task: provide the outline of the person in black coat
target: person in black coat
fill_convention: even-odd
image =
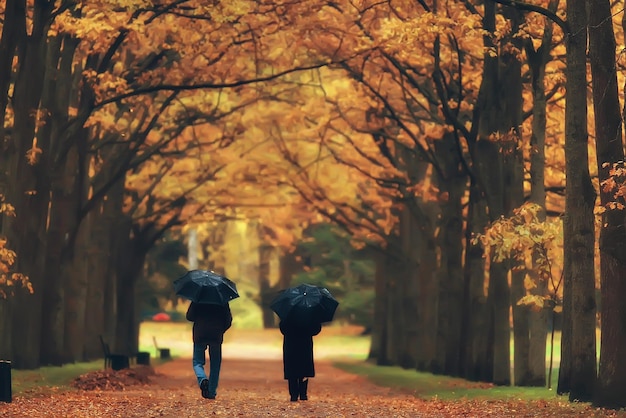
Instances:
[[[315,376],[313,353],[313,337],[321,332],[321,323],[311,323],[307,325],[298,324],[294,322],[282,320],[279,325],[280,330],[283,335],[283,353],[284,379],[288,380],[288,386],[291,401],[304,400],[308,399],[307,391],[308,385],[308,378]]]
[[[194,372],[203,397],[210,399],[215,399],[218,385],[222,358],[222,352],[223,334],[232,326],[232,315],[228,304],[224,305],[191,303],[186,314],[186,319],[193,322],[193,328],[192,332],[193,340],[193,354],[192,363]],[[204,368],[206,361],[206,350],[208,346],[210,362],[209,367],[209,376],[207,380]]]

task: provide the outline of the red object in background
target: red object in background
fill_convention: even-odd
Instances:
[[[168,313],[161,312],[154,315],[152,318],[153,321],[170,321],[171,319],[170,315],[166,314]]]

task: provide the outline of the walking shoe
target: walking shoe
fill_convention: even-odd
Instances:
[[[201,394],[202,392],[202,397],[205,398],[211,399],[209,391],[209,383],[208,379],[203,379],[200,384]],[[213,400],[215,398],[214,394],[213,396]]]

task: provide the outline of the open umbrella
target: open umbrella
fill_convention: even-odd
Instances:
[[[235,283],[229,279],[212,271],[202,270],[191,270],[181,277],[174,281],[175,293],[179,296],[183,297],[197,303],[225,305],[231,300],[239,297]]]
[[[339,303],[326,288],[316,286],[307,284],[303,284],[283,290],[272,302],[270,307],[283,321],[288,320],[303,324],[314,323],[322,323],[332,321],[335,312]]]

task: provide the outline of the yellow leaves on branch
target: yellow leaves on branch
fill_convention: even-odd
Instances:
[[[473,240],[474,245],[480,244],[484,247],[486,257],[490,257],[493,262],[503,262],[507,260],[514,260],[523,266],[528,266],[530,260],[534,261],[530,268],[534,269],[533,273],[526,276],[524,280],[524,285],[527,295],[518,301],[518,305],[527,305],[534,309],[540,309],[544,307],[548,299],[556,305],[556,293],[560,284],[553,280],[552,270],[554,263],[558,258],[562,243],[562,225],[561,221],[540,220],[543,209],[538,205],[531,203],[526,203],[515,210],[513,216],[507,218],[503,217],[487,228],[483,234],[476,235]],[[550,296],[531,294],[538,285],[533,278],[549,284],[553,287]]]
[[[5,237],[0,236],[0,298],[4,299],[9,295],[13,293],[13,289],[18,285],[25,288],[31,293],[33,293],[32,285],[29,281],[28,277],[19,273],[11,272],[11,268],[14,264],[16,259],[16,253],[6,247],[7,241]],[[0,195],[0,214],[15,216],[14,209],[12,206],[4,201],[4,196]]]
[[[542,310],[545,306],[546,302],[546,297],[539,295],[535,295],[529,294],[521,298],[516,304],[520,306],[524,305],[530,307],[531,310],[538,312]]]
[[[622,161],[620,162],[611,164],[607,163],[602,164],[603,169],[608,169],[608,177],[601,181],[601,189],[603,197],[603,206],[596,212],[601,213],[607,210],[624,210],[626,207],[626,164]]]
[[[480,243],[485,249],[487,255],[491,255],[493,261],[498,262],[513,258],[524,259],[537,249],[551,250],[556,248],[562,238],[562,225],[560,221],[539,221],[539,214],[542,209],[537,204],[527,203],[515,210],[514,215],[508,218],[503,217],[486,229],[484,234],[478,234],[474,239],[475,244]]]
[[[15,217],[15,208],[10,204],[6,202],[4,197],[1,193],[0,196],[0,214],[3,214],[7,216],[11,216]]]

